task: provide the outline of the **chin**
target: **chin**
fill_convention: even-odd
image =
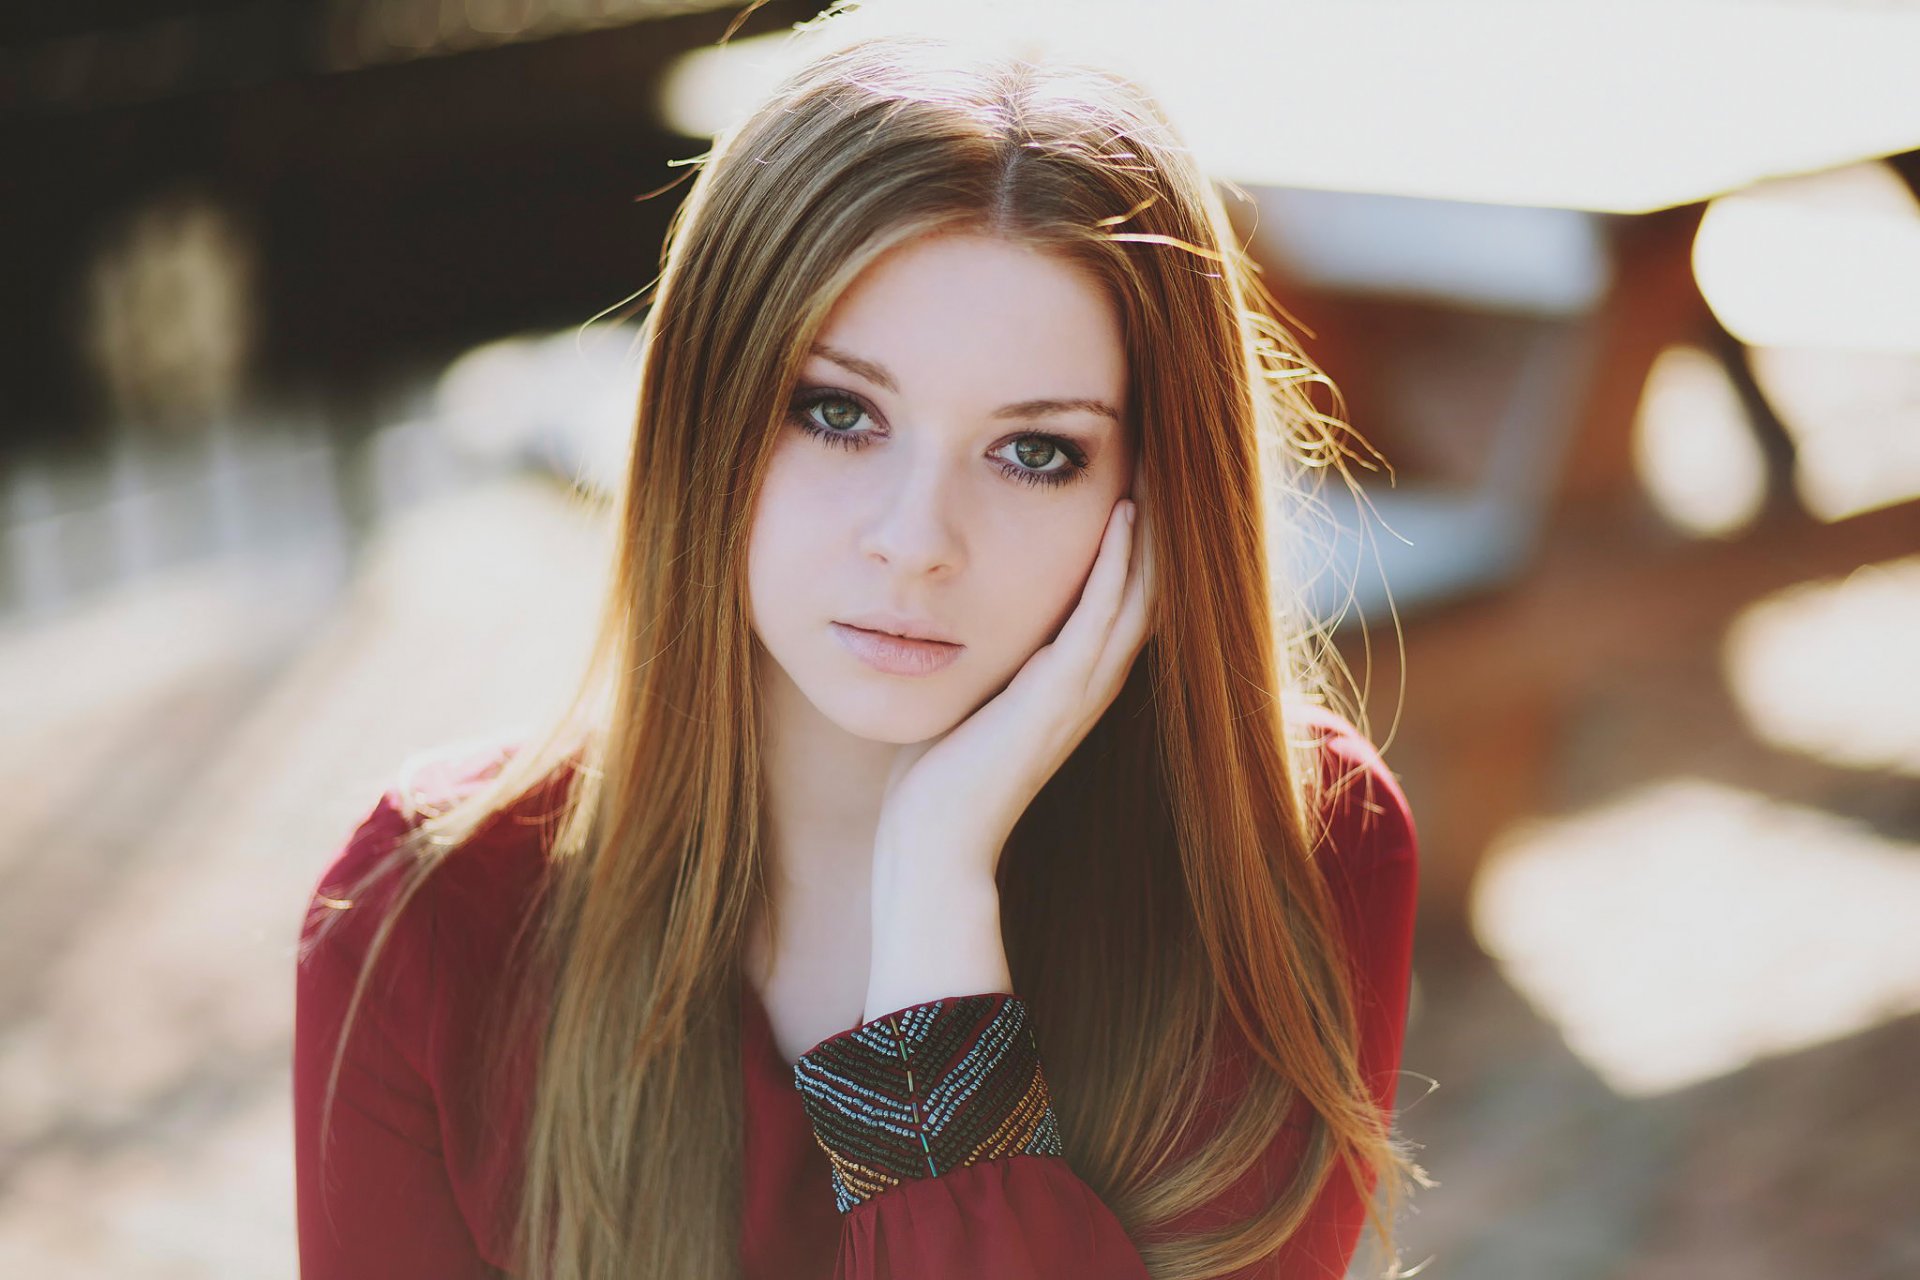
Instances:
[[[801,691],[822,715],[849,734],[868,740],[895,745],[907,745],[922,742],[947,732],[962,720],[968,709],[956,703],[952,689],[937,689],[927,680],[899,680],[876,674],[867,679],[857,674],[850,680],[838,679]]]

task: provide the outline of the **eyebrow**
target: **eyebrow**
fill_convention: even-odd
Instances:
[[[997,419],[1028,419],[1069,412],[1088,412],[1107,417],[1116,423],[1123,421],[1120,412],[1105,401],[1088,398],[1043,398],[1023,401],[1002,406],[990,415]],[[895,394],[899,394],[898,383],[883,366],[817,341],[811,348],[811,352],[825,358]]]

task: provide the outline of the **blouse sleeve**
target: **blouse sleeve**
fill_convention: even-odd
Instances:
[[[1148,1273],[1118,1220],[1066,1162],[1024,999],[998,992],[939,999],[906,1007],[824,1040],[795,1062],[795,1082],[832,1169],[832,1191],[843,1218],[834,1280],[956,1280],[987,1275],[1013,1280],[1083,1277],[1087,1280],[1146,1280]]]
[[[301,933],[301,954],[296,973],[293,1085],[297,1226],[302,1280],[414,1280],[418,1277],[496,1277],[503,1274],[482,1259],[456,1202],[443,1158],[438,1105],[416,1031],[427,1025],[431,972],[413,931],[396,926],[376,965],[350,1029],[328,1126],[322,1134],[322,1107],[342,1022],[373,930],[377,890],[324,931],[318,927],[344,892],[386,852],[405,824],[390,798],[385,797],[322,877]]]
[[[843,1216],[834,1280],[955,1280],[986,1275],[1015,1280],[1145,1280],[1149,1273],[1118,1219],[1066,1161],[1026,1003],[1012,993],[994,992],[935,1000],[901,1009],[824,1040],[795,1062],[795,1080],[819,1143],[830,1159],[833,1197]],[[1414,828],[1404,796],[1370,745],[1350,739],[1336,746],[1366,775],[1336,802],[1324,857],[1338,860],[1328,878],[1349,944],[1360,1034],[1359,1069],[1384,1113],[1393,1109],[1409,989],[1417,874]],[[1272,1254],[1224,1280],[1338,1280],[1356,1249],[1367,1206],[1337,1166],[1300,1228]],[[1283,1124],[1260,1162],[1212,1201],[1154,1231],[1164,1240],[1244,1218],[1294,1175],[1307,1132],[1303,1118]]]

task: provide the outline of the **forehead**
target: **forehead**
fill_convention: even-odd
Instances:
[[[1082,396],[1119,402],[1126,378],[1123,336],[1117,311],[1097,278],[1062,257],[1004,239],[972,234],[949,234],[918,239],[889,251],[866,269],[838,300],[816,340],[881,366],[895,377],[901,395],[944,395],[1000,401],[1028,396]]]

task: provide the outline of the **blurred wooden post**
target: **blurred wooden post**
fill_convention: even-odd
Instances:
[[[1577,391],[1582,406],[1549,519],[1568,511],[1639,500],[1633,457],[1633,427],[1647,376],[1657,356],[1672,343],[1700,339],[1714,324],[1692,272],[1692,248],[1706,204],[1702,202],[1616,220],[1613,225],[1614,278],[1595,320],[1600,329],[1590,385]]]

